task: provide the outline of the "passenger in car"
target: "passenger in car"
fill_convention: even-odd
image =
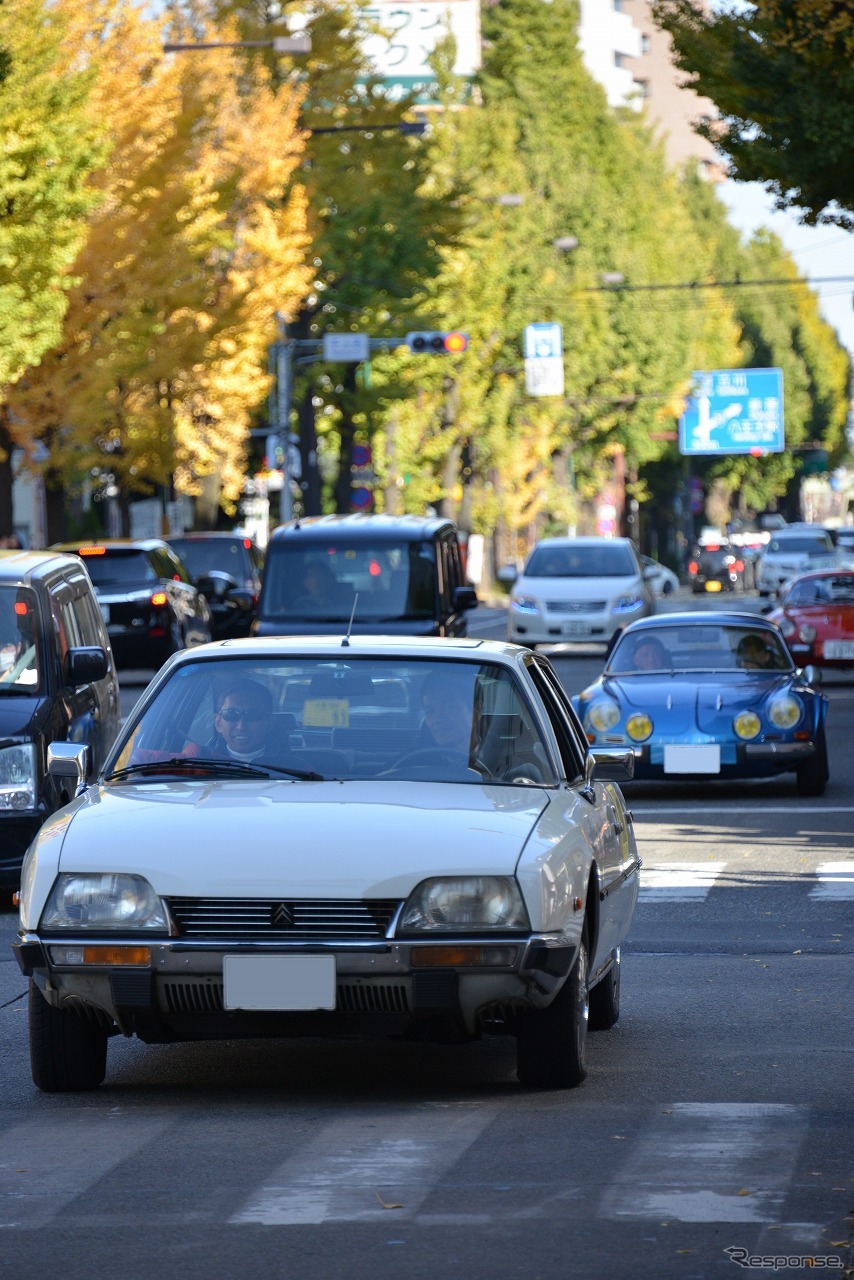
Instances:
[[[761,637],[755,634],[747,634],[739,643],[737,647],[737,655],[738,665],[746,669],[767,669],[776,667],[775,655]]]
[[[655,636],[642,636],[636,640],[632,654],[632,660],[635,668],[640,671],[652,671],[671,670],[671,658],[663,643]]]
[[[249,762],[263,756],[268,749],[272,723],[273,704],[272,696],[266,686],[257,681],[243,677],[227,688],[220,699],[219,708],[214,717],[214,726],[219,739],[219,752],[240,761]]]

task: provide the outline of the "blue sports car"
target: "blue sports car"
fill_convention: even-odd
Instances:
[[[643,618],[625,628],[611,650],[600,678],[572,700],[591,745],[633,745],[635,757],[634,779],[750,779],[794,771],[800,795],[823,795],[829,777],[825,729],[827,698],[810,684],[817,675],[811,668],[798,670],[778,628],[768,620],[737,612],[700,612]]]

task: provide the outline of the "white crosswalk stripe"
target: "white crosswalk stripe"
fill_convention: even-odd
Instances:
[[[497,1109],[485,1106],[461,1110],[415,1110],[369,1113],[326,1126],[314,1140],[284,1162],[270,1179],[256,1191],[229,1221],[234,1224],[284,1225],[311,1224],[338,1221],[370,1221],[387,1217],[389,1207],[395,1207],[398,1217],[412,1218],[445,1169],[456,1162],[494,1119]]]
[[[727,864],[723,862],[680,862],[649,864],[644,860],[640,880],[640,900],[646,902],[664,902],[697,901],[704,899]]]
[[[810,897],[815,899],[854,900],[854,858],[844,861],[823,863],[818,867],[816,873],[819,882],[810,890]]]
[[[602,1199],[600,1218],[669,1219],[684,1222],[766,1223],[778,1221],[809,1121],[808,1108],[785,1104],[727,1103],[675,1103],[650,1122]]]

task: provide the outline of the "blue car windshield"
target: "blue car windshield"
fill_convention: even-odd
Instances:
[[[763,671],[789,671],[793,669],[792,660],[775,633],[767,628],[736,625],[692,624],[688,625],[645,628],[623,636],[615,647],[605,670],[611,675],[655,673],[720,672],[744,670]]]

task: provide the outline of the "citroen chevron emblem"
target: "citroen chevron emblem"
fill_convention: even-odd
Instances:
[[[283,929],[293,928],[294,922],[294,916],[289,904],[284,901],[275,905],[272,910],[271,923],[273,927]]]

